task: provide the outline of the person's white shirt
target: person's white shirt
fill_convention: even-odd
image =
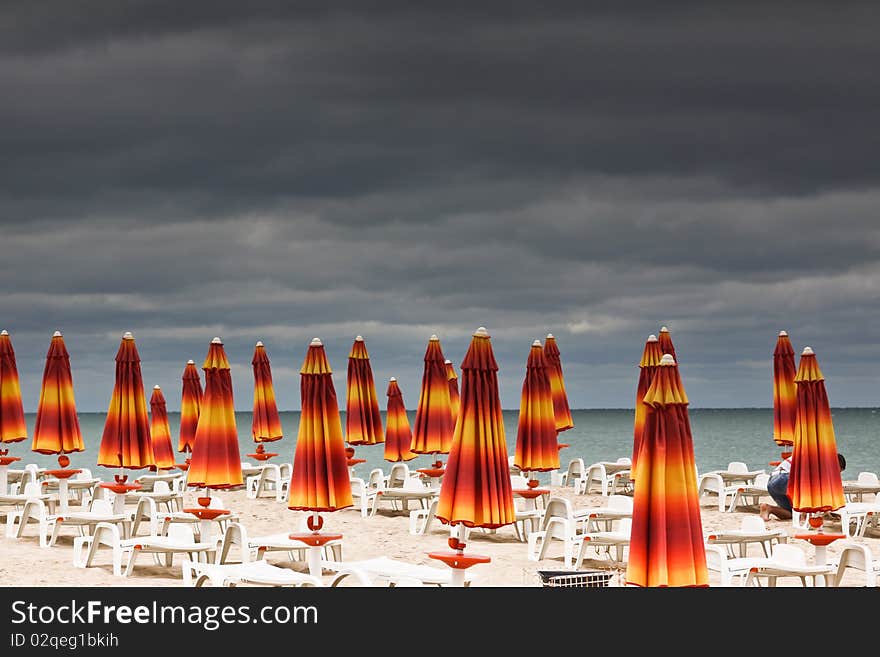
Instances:
[[[783,459],[778,466],[777,465],[771,473],[772,476],[782,473],[789,473],[791,466],[791,462],[790,458]]]

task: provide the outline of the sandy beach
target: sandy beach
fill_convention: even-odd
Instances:
[[[99,565],[86,569],[73,568],[72,563],[72,544],[76,529],[66,528],[53,548],[40,548],[36,535],[36,525],[31,525],[22,539],[2,537],[1,541],[3,558],[0,562],[0,581],[5,586],[107,586],[182,586],[180,557],[176,557],[173,568],[157,567],[148,556],[140,559],[131,577],[113,576],[108,551],[103,552]],[[326,529],[343,534],[343,558],[351,560],[385,556],[414,563],[445,567],[427,556],[427,551],[447,549],[448,529],[435,521],[428,535],[410,535],[408,514],[391,510],[390,504],[382,503],[373,517],[364,518],[353,508],[324,515]],[[513,528],[508,526],[493,532],[475,531],[471,533],[467,550],[492,557],[491,563],[473,567],[474,586],[495,587],[541,587],[538,570],[563,570],[561,543],[552,544],[547,560],[537,562],[528,560],[526,543],[517,540]],[[287,510],[287,505],[268,497],[249,499],[242,490],[221,494],[228,507],[239,514],[241,522],[252,536],[297,530],[305,512]],[[714,498],[704,497],[701,511],[704,533],[737,528],[746,513],[757,514],[757,510],[720,513]],[[599,494],[578,495],[570,488],[550,487],[551,495],[568,498],[575,508],[604,505],[606,499]],[[266,555],[270,562],[302,571],[307,571],[306,563],[285,561],[286,553],[276,552]],[[863,573],[849,569],[841,582],[841,586],[863,586]],[[790,536],[796,533],[790,521],[769,520],[768,528],[781,528]],[[880,538],[857,539],[870,547],[875,557],[880,557]],[[609,562],[602,560],[585,560],[582,568],[613,568]],[[812,547],[802,540],[790,540],[791,544],[799,546],[811,559]],[[196,506],[194,491],[186,491],[184,506]],[[827,547],[830,559],[839,553],[840,540]],[[787,578],[779,581],[779,586],[800,586],[799,580]],[[840,526],[829,520],[823,529],[828,532],[838,531]],[[617,569],[610,585],[620,585],[621,570]],[[752,544],[749,555],[761,556],[760,546]],[[710,572],[710,585],[719,586],[717,574]],[[333,575],[326,571],[323,578],[327,584]]]

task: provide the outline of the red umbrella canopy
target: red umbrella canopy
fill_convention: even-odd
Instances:
[[[522,388],[517,437],[514,459],[514,464],[525,472],[555,470],[559,468],[559,453],[555,423],[555,415],[549,378],[543,349],[539,340],[535,340],[531,346],[527,361],[525,377]]]
[[[238,436],[235,420],[230,366],[220,337],[215,337],[211,342],[203,367],[205,374],[205,388],[187,480],[188,486],[216,489],[233,488],[243,484]]]
[[[152,444],[139,356],[133,336],[130,332],[125,332],[116,356],[115,382],[106,418],[97,461],[100,466],[115,468],[142,469],[156,464]]]
[[[637,388],[635,407],[634,432],[631,472],[635,474],[635,467],[642,436],[647,408],[643,401],[659,365],[662,355],[658,339],[653,333],[647,339],[639,366],[640,370]]]
[[[10,337],[7,331],[3,330],[0,334],[0,443],[13,443],[25,440],[28,436],[24,416],[22,399],[15,355]]]
[[[560,352],[555,338],[552,334],[548,334],[545,340],[544,349],[544,354],[547,365],[553,399],[556,428],[557,432],[565,431],[574,427],[565,388]]]
[[[252,361],[254,377],[254,398],[252,428],[253,441],[259,443],[276,441],[282,439],[283,435],[274,390],[270,364],[263,342],[257,341]]]
[[[199,418],[203,395],[200,376],[193,360],[188,360],[182,378],[182,389],[179,438],[178,447],[178,452],[192,452]]]
[[[806,347],[802,353],[795,381],[797,388],[797,405],[788,492],[794,511],[808,513],[833,511],[842,507],[846,502],[843,491],[835,437],[830,407],[824,383],[824,378],[812,348]]]
[[[390,462],[408,461],[418,457],[410,449],[412,434],[401,391],[395,377],[390,377],[387,392],[386,430],[385,437],[384,459]]]
[[[174,453],[171,438],[170,427],[167,414],[166,401],[159,385],[155,385],[150,400],[150,431],[156,467],[160,469],[171,469],[176,467]]]
[[[460,523],[468,527],[497,528],[516,521],[510,479],[506,441],[497,378],[498,367],[494,357],[489,335],[484,327],[480,327],[475,333],[467,353],[461,364],[461,406],[449,456],[441,486],[436,516],[441,522],[453,525]]]
[[[368,353],[362,335],[355,338],[348,360],[346,420],[346,440],[351,445],[370,445],[384,442],[383,428],[377,395]]]
[[[349,475],[336,394],[329,363],[321,340],[315,337],[311,342],[301,370],[301,414],[294,458],[288,505],[291,510],[324,511],[335,511],[353,505]]]
[[[446,359],[445,362],[446,371],[449,387],[451,408],[453,416],[453,426],[457,419],[460,402],[460,396],[458,384],[458,378],[451,360]]]
[[[773,438],[778,446],[791,446],[794,441],[794,431],[796,419],[797,389],[795,382],[796,370],[794,350],[789,337],[786,331],[780,331],[773,356],[773,387],[774,427]]]
[[[634,489],[630,551],[626,574],[626,583],[644,587],[679,587],[708,586],[708,580],[691,430],[687,407],[689,403],[675,362],[671,354],[665,354],[643,401],[647,408],[636,474],[637,483]]]
[[[436,335],[431,335],[424,358],[424,368],[419,401],[416,413],[411,450],[417,454],[440,453],[447,454],[450,450],[455,423],[453,419],[449,387],[444,358],[439,339]]]
[[[43,454],[61,454],[85,451],[76,409],[69,356],[61,333],[56,331],[50,344],[45,364],[31,450]]]
[[[668,354],[672,355],[673,359],[678,363],[677,357],[670,333],[666,326],[662,326],[660,330],[658,339],[662,354]]]

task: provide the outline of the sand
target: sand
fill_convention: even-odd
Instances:
[[[31,525],[22,539],[3,537],[0,541],[0,582],[6,586],[182,586],[180,556],[171,568],[154,565],[150,556],[142,556],[131,577],[113,576],[108,551],[104,551],[99,565],[86,569],[73,568],[72,563],[72,544],[76,528],[66,528],[54,547],[40,548],[36,535],[36,525]],[[343,557],[350,560],[386,556],[415,563],[446,567],[426,556],[429,551],[447,549],[448,528],[435,521],[427,535],[410,535],[408,514],[394,510],[386,503],[380,505],[375,516],[364,519],[355,508],[325,514],[325,529],[343,534]],[[508,526],[493,532],[475,531],[471,533],[467,550],[491,557],[491,563],[474,567],[471,572],[476,577],[473,586],[504,587],[534,587],[542,585],[537,570],[563,570],[561,542],[555,541],[545,561],[535,562],[527,558],[527,544],[517,540],[513,528]],[[275,501],[274,497],[247,498],[244,491],[222,493],[227,506],[237,511],[250,536],[298,530],[306,512],[288,510],[285,503]],[[704,533],[738,528],[744,513],[756,514],[758,509],[742,509],[732,513],[719,512],[714,498],[705,496],[701,510]],[[606,501],[600,494],[578,495],[570,488],[550,487],[552,495],[568,498],[575,508],[604,505]],[[584,561],[583,568],[611,568],[615,573],[610,585],[622,582],[622,568],[614,568],[606,560]],[[286,553],[278,552],[266,555],[270,562],[306,571],[306,563],[286,561]],[[840,586],[863,586],[864,574],[848,569]],[[783,528],[789,536],[796,533],[790,521],[771,520],[766,523],[771,528]],[[880,557],[880,537],[857,539],[870,547],[876,559]],[[813,547],[801,540],[791,540],[792,544],[800,546],[811,559]],[[194,490],[185,493],[185,506],[196,506]],[[779,586],[801,586],[796,578],[779,581]],[[839,551],[840,540],[827,547],[832,559]],[[750,548],[750,556],[761,556],[761,547],[754,543]],[[824,531],[839,531],[839,525],[827,520]],[[718,576],[710,572],[710,585],[719,585]],[[332,576],[329,572],[323,576],[327,583]]]

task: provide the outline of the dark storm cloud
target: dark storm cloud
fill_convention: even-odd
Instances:
[[[365,335],[382,393],[387,376],[398,376],[409,407],[416,403],[426,337],[440,333],[447,356],[459,362],[477,325],[489,327],[502,368],[502,401],[515,408],[529,343],[552,330],[560,339],[573,406],[631,406],[636,364],[646,336],[669,323],[695,405],[768,405],[769,357],[778,329],[789,329],[798,348],[812,342],[839,403],[875,404],[866,354],[874,354],[880,267],[878,161],[877,9],[870,5],[776,4],[772,7],[721,9],[702,3],[632,6],[628,14],[588,10],[583,3],[510,3],[503,14],[459,2],[432,9],[413,3],[154,3],[5,3],[0,13],[0,147],[0,281],[0,321],[14,335],[28,408],[34,409],[47,338],[59,327],[69,339],[81,407],[101,411],[109,400],[113,356],[122,331],[134,330],[150,382],[162,384],[172,409],[184,360],[201,361],[212,336],[221,334],[234,361],[238,408],[248,408],[250,357],[255,339],[267,341],[283,407],[298,406],[297,372],[310,337],[323,337],[341,386],[352,336]]]

